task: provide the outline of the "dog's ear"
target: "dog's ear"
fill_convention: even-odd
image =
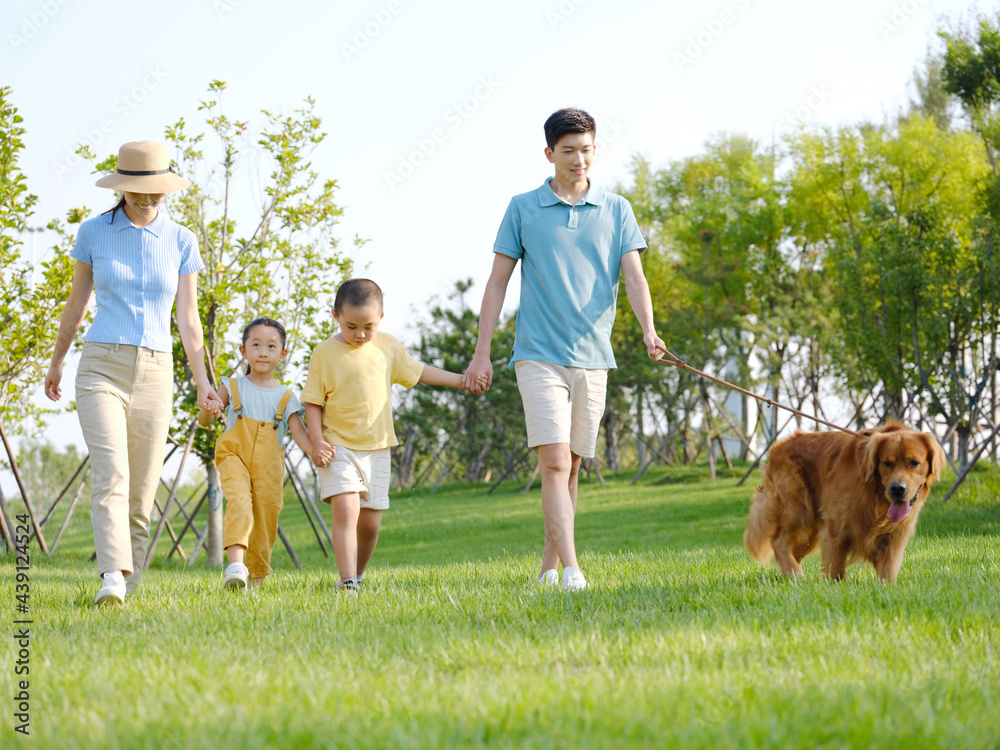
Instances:
[[[920,433],[928,449],[928,462],[930,465],[929,479],[935,481],[939,480],[946,458],[942,447],[935,437],[927,433]]]
[[[866,437],[866,443],[863,447],[863,451],[865,474],[865,482],[869,481],[877,476],[878,455],[878,450],[881,437],[878,433]]]

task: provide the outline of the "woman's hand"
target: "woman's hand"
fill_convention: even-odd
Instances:
[[[46,396],[52,401],[56,402],[60,400],[61,396],[61,390],[60,386],[63,367],[62,363],[57,364],[53,362],[50,367],[44,381],[44,391]]]
[[[208,382],[197,386],[197,404],[199,408],[203,409],[217,417],[221,416],[224,405],[215,390]]]

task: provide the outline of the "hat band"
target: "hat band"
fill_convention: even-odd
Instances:
[[[162,170],[140,171],[124,170],[119,168],[115,171],[119,174],[129,176],[150,176],[161,175],[169,173],[175,173],[174,167],[170,167],[167,169]]]

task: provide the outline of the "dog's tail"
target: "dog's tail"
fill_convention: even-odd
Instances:
[[[773,552],[771,541],[777,530],[777,523],[772,517],[770,496],[763,486],[758,486],[754,493],[748,519],[747,529],[744,535],[744,544],[750,555],[763,565],[771,559]]]

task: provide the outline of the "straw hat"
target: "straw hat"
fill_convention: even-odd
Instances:
[[[159,194],[181,190],[190,186],[191,182],[176,174],[170,164],[170,160],[166,149],[162,144],[151,141],[134,141],[123,144],[120,149],[116,172],[104,176],[96,182],[96,186],[137,193]]]

